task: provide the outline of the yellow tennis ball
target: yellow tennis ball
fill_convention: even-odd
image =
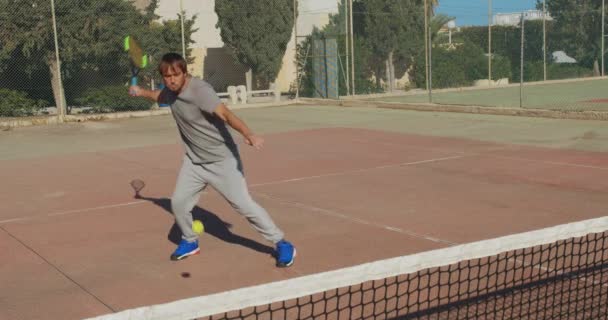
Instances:
[[[202,234],[204,231],[204,227],[203,223],[199,220],[194,220],[192,224],[192,230],[197,234]]]

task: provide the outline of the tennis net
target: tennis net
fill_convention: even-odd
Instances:
[[[608,319],[608,216],[494,239],[459,245],[307,276],[205,296],[176,301],[171,303],[128,310],[105,316],[97,319]]]

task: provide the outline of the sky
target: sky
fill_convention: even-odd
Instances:
[[[436,12],[448,15],[456,18],[456,26],[479,25],[488,25],[488,0],[439,0],[439,5],[436,9]],[[536,0],[492,0],[493,14],[500,13],[520,12],[526,10],[535,9],[536,5]]]
[[[442,13],[456,18],[456,22],[458,26],[473,25],[488,25],[488,4],[489,0],[439,0],[439,5],[437,8],[437,13]],[[492,0],[493,13],[503,13],[520,12],[524,10],[535,9],[537,0]],[[300,0],[301,9],[310,13],[320,12],[335,11],[337,1],[317,0]]]
[[[439,0],[439,5],[436,10],[437,13],[442,13],[456,18],[456,26],[475,25],[488,25],[488,0]],[[336,13],[338,0],[299,0],[300,10],[301,15],[298,21],[298,33],[302,35],[310,33],[313,25],[323,25],[327,23],[327,13]],[[200,30],[214,30],[217,17],[213,9],[215,0],[182,0],[185,12],[196,12],[198,16],[196,27]],[[500,13],[520,12],[524,10],[534,9],[537,0],[492,0],[493,13]],[[195,41],[208,47],[217,47],[222,45],[221,39],[218,32],[199,32],[193,36]],[[176,19],[179,8],[173,0],[160,1],[157,13],[166,18]]]

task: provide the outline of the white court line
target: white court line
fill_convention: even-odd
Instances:
[[[608,217],[604,217],[565,225],[556,226],[534,231],[517,234],[450,247],[426,251],[399,257],[386,259],[319,273],[216,293],[173,301],[166,303],[133,308],[88,319],[121,320],[145,319],[150,320],[191,319],[207,317],[233,310],[265,305],[295,299],[338,288],[343,288],[371,281],[415,273],[421,270],[443,267],[469,260],[483,258],[503,252],[542,245],[565,239],[582,237],[590,233],[603,232],[608,229]]]
[[[367,221],[359,218],[352,217],[342,213],[335,211],[314,206],[305,204],[299,202],[286,200],[271,196],[263,193],[257,192],[256,194],[271,200],[281,203],[286,204],[324,215],[340,218],[352,222],[364,225],[376,227],[387,230],[407,235],[412,237],[450,246],[462,245],[462,243],[455,242],[430,236],[399,228],[372,222]],[[555,272],[557,269],[547,267],[542,264],[532,264],[520,259],[508,258],[507,262],[514,262],[525,267],[529,267],[547,272]],[[601,283],[593,278],[589,279],[586,277],[579,277],[582,281],[596,285]],[[608,284],[601,284],[602,287],[608,287]],[[556,274],[561,275],[565,273],[561,271]]]
[[[293,182],[312,179],[335,176],[344,175],[381,169],[399,167],[419,164],[436,162],[465,157],[462,155],[458,156],[455,156],[417,161],[413,162],[402,163],[391,165],[387,165],[361,169],[318,175],[289,179],[275,181],[250,185],[250,187],[255,187]],[[43,216],[44,217],[57,216],[69,214],[100,210],[112,208],[129,206],[144,203],[149,201],[143,200],[141,201],[137,201],[117,204],[107,205],[89,208],[76,209],[51,213]],[[41,217],[41,216],[29,216],[31,217],[26,217],[3,220],[0,220],[0,224],[30,220]]]
[[[428,147],[408,145],[405,145],[401,143],[396,143],[381,141],[375,141],[362,139],[358,138],[360,139],[355,139],[352,141],[359,143],[369,143],[379,145],[395,146],[400,147],[406,149],[413,149],[429,151],[442,152],[446,152],[448,151],[444,148]],[[452,150],[448,152],[463,154],[467,153],[466,151],[462,151]]]
[[[309,205],[294,201],[290,201],[278,198],[264,193],[257,192],[255,193],[265,198],[285,204],[301,208],[324,215],[340,218],[352,222],[364,225],[372,226],[391,231],[426,240],[437,243],[446,244],[450,246],[457,245],[457,243],[447,240],[434,237],[395,227],[367,221],[359,218],[355,218],[345,214],[331,210]]]
[[[391,168],[419,164],[436,162],[465,157],[463,155],[449,157],[432,159],[403,163],[391,165],[387,165],[369,168],[359,169],[348,171],[339,172],[320,175],[309,176],[291,179],[281,180],[264,183],[250,185],[249,188],[271,185],[286,183],[319,178],[326,177],[336,176],[369,171],[387,168]],[[142,200],[142,201],[129,202],[125,203],[100,206],[98,207],[87,208],[70,210],[52,213],[41,216],[34,216],[10,219],[4,220],[0,220],[0,224],[1,224],[31,220],[42,217],[57,216],[74,213],[78,213],[120,207],[129,206],[144,203],[149,201]],[[206,191],[202,192],[206,194]]]
[[[121,207],[134,205],[149,202],[144,200],[143,200],[141,201],[137,201],[124,203],[120,204],[108,205],[100,206],[91,208],[79,209],[70,210],[59,212],[48,214],[48,216],[56,216],[68,214],[73,213],[85,212],[90,211],[106,209],[118,207]]]
[[[17,222],[31,220],[42,217],[47,217],[64,215],[74,213],[79,213],[93,211],[106,209],[120,207],[130,206],[145,203],[149,201],[136,201],[134,202],[130,202],[118,204],[100,206],[96,207],[70,210],[57,212],[41,216],[34,216],[18,218],[11,219],[5,220],[0,220],[0,224],[8,223],[13,222]]]
[[[567,166],[583,168],[603,170],[608,170],[608,168],[607,167],[603,167],[588,165],[578,164],[565,162],[561,162],[541,160],[531,159],[522,157],[506,156],[502,156],[487,154],[479,154],[482,156],[486,156],[490,157],[507,159],[511,160],[515,160],[533,162],[555,165],[563,166]]]
[[[541,163],[546,164],[565,166],[578,167],[583,168],[603,170],[608,170],[608,167],[603,167],[588,165],[579,164],[564,162],[560,162],[543,160],[533,159],[523,157],[509,156],[503,156],[495,155],[484,153],[477,152],[457,151],[453,151],[453,152],[471,156],[483,156],[506,159]],[[445,149],[439,148],[430,148],[415,146],[405,146],[405,148],[402,144],[387,142],[378,142],[370,141],[362,139],[358,139],[354,142],[360,142],[380,144],[403,147],[406,149],[416,149],[432,151],[441,151]],[[490,147],[484,150],[488,152],[491,151],[497,151],[509,149],[514,145],[508,145],[506,146],[502,146]],[[553,149],[547,149],[550,150],[555,150]]]
[[[361,169],[324,174],[281,180],[255,184],[251,184],[250,187],[256,187],[286,183],[328,177],[337,176],[370,171],[389,168],[395,168],[400,167],[420,164],[437,162],[462,158],[467,156],[465,155],[457,155],[448,157],[423,160],[413,162],[409,162],[394,164]]]

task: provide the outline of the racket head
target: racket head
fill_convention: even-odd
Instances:
[[[124,49],[128,54],[130,58],[131,62],[136,68],[140,69],[146,67],[148,63],[148,56],[144,54],[142,49],[138,42],[134,36],[129,35],[125,37],[124,42]]]

